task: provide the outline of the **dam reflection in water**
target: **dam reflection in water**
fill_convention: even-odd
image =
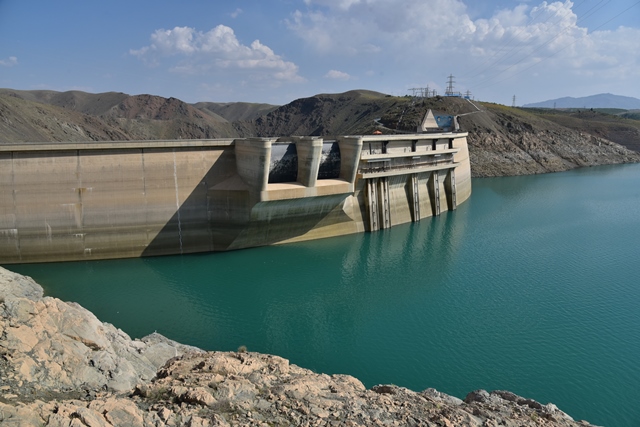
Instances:
[[[244,344],[249,350],[278,354],[297,364],[319,372],[352,374],[369,386],[379,383],[392,383],[418,390],[433,387],[460,397],[475,389],[506,389],[545,403],[552,402],[577,419],[586,419],[597,425],[635,426],[640,424],[640,371],[637,366],[640,349],[640,286],[640,220],[640,164],[536,176],[475,180],[472,197],[454,212],[380,232],[226,253],[79,263],[9,266],[12,270],[31,275],[45,287],[46,294],[77,302],[137,338],[156,330],[176,340],[208,349],[233,350]]]

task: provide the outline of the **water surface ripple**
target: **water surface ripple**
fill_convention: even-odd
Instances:
[[[430,387],[461,397],[473,389],[506,389],[544,403],[553,402],[577,419],[608,426],[640,426],[640,226],[640,165],[592,168],[558,174],[473,180],[473,197],[455,212],[444,213],[441,217],[380,232],[303,243],[225,253],[97,262],[10,266],[14,270],[32,276],[44,286],[47,294],[79,303],[137,338],[155,330],[179,341],[208,349],[233,350],[244,344],[249,350],[277,354],[318,372],[352,374],[369,386],[388,382],[418,390]]]

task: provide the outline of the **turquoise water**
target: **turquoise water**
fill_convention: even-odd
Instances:
[[[575,418],[606,426],[640,426],[640,165],[591,168],[549,175],[473,180],[473,196],[457,210],[436,218],[375,233],[225,253],[111,261],[9,266],[12,270],[33,276],[53,296],[77,302],[137,338],[156,330],[171,338],[207,349],[234,350],[244,344],[249,350],[276,354],[317,372],[354,374],[368,386],[389,382],[416,390],[432,387],[462,398],[473,389],[506,389],[544,403],[552,402]]]

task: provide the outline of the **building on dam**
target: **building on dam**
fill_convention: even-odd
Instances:
[[[330,139],[318,137],[296,137],[196,140],[63,143],[25,143],[0,146],[0,264],[118,258],[228,250],[322,238],[383,229],[437,215],[446,210],[454,210],[471,195],[471,178],[466,132],[442,129],[440,121],[428,114],[418,132],[411,134],[346,136]]]

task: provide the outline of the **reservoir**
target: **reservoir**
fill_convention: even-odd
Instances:
[[[157,331],[177,341],[212,350],[234,350],[243,345],[252,351],[276,354],[317,372],[351,374],[368,386],[387,382],[419,391],[431,387],[461,398],[474,389],[504,389],[544,403],[552,402],[574,418],[605,426],[639,426],[640,418],[640,164],[580,169],[563,173],[517,177],[474,179],[472,197],[455,211],[377,232],[230,252],[119,260],[6,266],[14,271],[31,276],[45,288],[45,294],[78,303],[136,338]]]

